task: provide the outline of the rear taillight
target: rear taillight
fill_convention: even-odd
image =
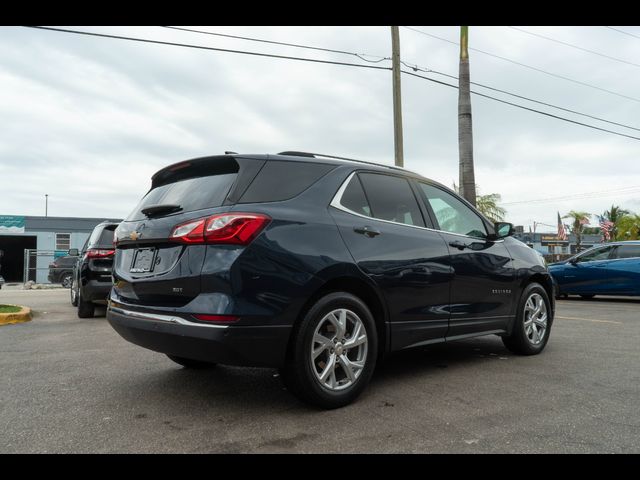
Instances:
[[[247,245],[261,232],[271,219],[267,215],[250,213],[228,213],[215,215],[205,218],[177,225],[170,235],[169,240],[189,244],[199,243],[216,244],[228,244]]]
[[[115,250],[111,249],[112,250],[102,249],[89,249],[87,252],[87,258],[106,258],[114,256]]]

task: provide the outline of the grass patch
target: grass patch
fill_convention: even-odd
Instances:
[[[21,307],[10,305],[4,305],[0,304],[0,313],[17,313],[21,311]]]

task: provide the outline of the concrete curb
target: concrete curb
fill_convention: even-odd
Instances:
[[[22,309],[18,312],[14,313],[0,313],[0,326],[5,325],[26,322],[30,321],[32,317],[31,310],[29,307],[24,307],[17,305],[6,304],[12,306],[20,307]]]

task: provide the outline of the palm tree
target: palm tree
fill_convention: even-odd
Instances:
[[[470,73],[468,51],[468,26],[461,26],[460,43],[459,84],[458,116],[459,122],[458,126],[459,130],[459,172],[460,194],[473,205],[476,206],[476,198],[473,156],[472,120],[470,90]]]
[[[616,239],[618,232],[618,224],[624,217],[631,212],[618,206],[611,205],[610,210],[606,210],[603,214],[604,218],[610,221],[614,224],[610,232],[611,239]]]
[[[591,214],[586,212],[581,212],[572,210],[561,218],[573,218],[572,228],[572,232],[576,237],[576,252],[580,251],[583,226],[589,223],[589,218]]]
[[[476,208],[491,221],[496,222],[504,221],[507,210],[497,205],[501,200],[501,194],[495,193],[484,195],[480,195],[480,187],[475,184],[475,190],[478,194],[476,198],[477,200]],[[453,182],[453,189],[455,192],[460,194],[460,188]]]
[[[506,210],[498,205],[501,200],[501,195],[496,193],[485,195],[478,195],[477,200],[477,209],[484,215],[494,223],[503,221],[506,214]]]

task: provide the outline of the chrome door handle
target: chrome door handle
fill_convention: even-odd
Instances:
[[[362,234],[371,238],[381,234],[382,233],[378,230],[368,226],[363,226],[365,227],[354,227],[354,232],[361,234]]]

